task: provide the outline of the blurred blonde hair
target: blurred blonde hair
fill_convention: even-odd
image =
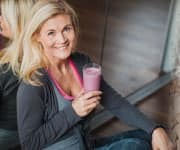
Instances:
[[[30,16],[29,21],[25,30],[21,38],[19,52],[21,54],[23,50],[23,57],[20,70],[19,77],[25,81],[26,82],[33,85],[40,85],[41,83],[38,78],[38,75],[40,75],[40,73],[38,69],[43,68],[47,68],[48,66],[48,61],[43,52],[42,46],[41,45],[37,40],[37,34],[38,36],[40,30],[43,23],[49,19],[57,15],[69,15],[71,19],[74,30],[75,31],[76,39],[77,41],[78,31],[79,33],[78,25],[78,21],[77,16],[73,8],[67,3],[63,0],[39,0],[34,6],[32,10],[32,12]]]
[[[28,16],[29,12],[34,4],[36,0],[1,0],[0,3],[1,10],[1,14],[8,25],[10,29],[11,35],[12,35],[11,39],[7,39],[9,40],[6,46],[0,52],[0,64],[4,64],[6,63],[10,66],[7,68],[12,68],[13,72],[15,73],[19,72],[20,65],[19,56],[17,56],[17,45],[20,35],[20,34],[24,27]]]

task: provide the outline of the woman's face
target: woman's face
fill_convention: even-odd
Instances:
[[[9,39],[13,38],[12,37],[12,33],[11,33],[9,25],[6,21],[3,16],[0,16],[0,34],[5,37]]]
[[[53,61],[58,60],[63,60],[67,59],[70,55],[75,42],[75,34],[73,26],[71,20],[70,16],[66,15],[57,15],[47,20],[41,27],[37,38],[38,42],[40,42],[43,48],[45,54],[48,58],[49,59]]]

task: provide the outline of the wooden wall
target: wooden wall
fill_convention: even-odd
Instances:
[[[100,61],[102,50],[103,45],[102,41],[104,37],[105,20],[106,16],[106,9],[107,5],[105,0],[99,0],[95,1],[87,0],[67,0],[74,8],[76,11],[79,17],[80,25],[80,33],[79,40],[77,48],[78,50],[83,52],[91,56],[91,57],[95,62],[100,63]]]
[[[160,69],[163,52],[164,43],[167,26],[167,20],[170,4],[170,0],[112,0],[99,0],[95,1],[87,0],[80,0],[76,1],[72,0],[67,0],[75,9],[78,13],[80,21],[80,26],[81,32],[78,47],[78,49],[90,55],[93,60],[102,64],[104,77],[114,88],[125,96],[146,84],[159,76]]]

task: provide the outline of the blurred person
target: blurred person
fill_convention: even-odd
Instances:
[[[6,150],[13,147],[20,144],[19,143],[17,128],[17,124],[16,103],[16,98],[17,90],[19,83],[18,79],[15,75],[15,73],[18,68],[19,64],[18,65],[19,62],[14,63],[11,62],[16,54],[16,50],[17,42],[19,39],[20,34],[25,25],[26,19],[30,9],[35,2],[35,0],[1,0],[0,3],[0,35],[6,38],[7,43],[6,44],[2,43],[0,44],[4,45],[2,50],[0,50],[0,149],[2,150]],[[15,67],[10,67],[12,66],[17,66]],[[14,70],[11,69],[14,68]]]

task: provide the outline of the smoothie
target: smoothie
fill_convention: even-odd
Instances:
[[[90,64],[86,64],[83,68],[83,80],[84,88],[86,92],[95,90],[99,90],[100,85],[101,73],[101,68],[98,64],[92,63]]]

